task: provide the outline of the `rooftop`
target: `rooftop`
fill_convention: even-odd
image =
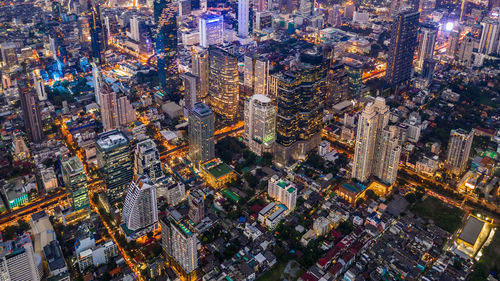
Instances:
[[[211,160],[211,161],[203,163],[203,166],[207,172],[208,171],[213,177],[217,178],[220,178],[224,176],[233,172],[233,170],[228,165],[221,161],[215,160]]]
[[[97,136],[96,143],[101,149],[106,150],[115,149],[113,148],[120,147],[126,145],[128,145],[128,140],[126,136],[120,131],[116,130],[106,132],[102,133]]]
[[[474,245],[485,223],[479,219],[473,216],[470,216],[467,221],[465,225],[458,238],[472,245]]]
[[[78,157],[74,156],[72,157],[67,159],[62,162],[62,168],[70,174],[82,173],[84,170],[83,164],[82,163],[79,159]]]

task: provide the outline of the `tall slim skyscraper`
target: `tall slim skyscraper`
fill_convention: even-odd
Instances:
[[[396,127],[392,126],[388,126],[389,117],[390,113],[389,108],[385,103],[385,99],[381,97],[377,97],[374,102],[368,104],[363,111],[359,118],[358,124],[354,158],[354,163],[352,171],[352,177],[362,182],[366,182],[371,175],[376,176],[385,183],[391,184],[395,181],[400,158],[401,146]]]
[[[276,138],[276,111],[275,106],[271,103],[271,99],[266,96],[259,94],[254,95],[245,102],[244,117],[244,139],[251,151],[260,156],[264,152],[272,152],[272,147]]]
[[[274,76],[277,80],[277,97],[276,142],[274,150],[275,158],[277,163],[285,164],[291,160],[303,159],[310,150],[318,146],[321,141],[322,117],[322,112],[324,97],[326,90],[326,79],[329,62],[316,54],[304,53],[295,68]]]
[[[462,65],[467,66],[471,66],[473,63],[473,49],[475,44],[475,40],[472,34],[468,33],[463,39],[461,43],[460,44],[457,56],[457,62]]]
[[[108,200],[111,202],[124,199],[122,197],[124,191],[132,180],[133,176],[133,170],[132,163],[130,156],[129,140],[123,133],[117,130],[112,130],[98,135],[96,141],[96,150],[98,166],[102,171],[105,177]]]
[[[118,121],[120,125],[125,125],[133,122],[137,120],[136,113],[135,109],[132,106],[130,102],[126,96],[121,96],[117,98],[117,103]]]
[[[91,63],[92,69],[92,74],[94,90],[95,98],[97,104],[100,105],[100,96],[102,88],[103,80],[103,79],[100,68],[99,68],[95,62],[93,62]]]
[[[206,14],[199,17],[199,26],[200,46],[207,48],[212,45],[217,45],[222,44],[224,40],[224,36],[223,32],[224,28],[224,21],[223,16]]]
[[[196,167],[198,167],[200,163],[207,161],[215,157],[214,138],[214,116],[212,111],[208,106],[203,103],[196,103],[190,110],[188,119],[189,147],[189,157]]]
[[[76,211],[89,207],[88,189],[87,184],[87,179],[83,165],[79,158],[75,156],[62,161],[61,166],[63,180],[67,191],[70,195],[72,199],[73,206]]]
[[[447,55],[454,59],[456,57],[459,45],[460,31],[455,29],[451,32],[448,42],[448,44]]]
[[[127,235],[135,238],[143,235],[152,230],[157,228],[158,218],[157,195],[156,186],[147,175],[135,175],[133,181],[131,182],[124,202],[122,214],[122,220],[124,224],[122,227]]]
[[[387,62],[386,74],[385,78],[394,90],[397,91],[401,88],[406,87],[411,78],[413,67],[413,58],[416,46],[417,46],[417,35],[419,28],[419,13],[409,10],[401,12],[394,18],[391,33],[391,38]]]
[[[178,7],[176,1],[170,0],[154,0],[154,18],[156,26],[156,38],[157,64],[160,87],[170,95],[177,95],[179,86],[177,51],[178,38],[177,33],[177,23],[176,16]]]
[[[446,160],[445,165],[451,172],[457,175],[463,172],[466,167],[469,157],[474,135],[474,129],[469,132],[461,129],[451,131],[449,140]]]
[[[228,120],[235,120],[238,114],[239,88],[238,59],[235,56],[219,48],[211,48],[209,52],[209,104],[215,113]]]
[[[485,18],[481,23],[482,27],[481,38],[479,44],[478,52],[485,55],[494,54],[498,54],[500,49],[500,21],[489,18]]]
[[[91,58],[99,64],[102,64],[104,61],[104,53],[106,49],[106,36],[104,31],[101,17],[100,8],[98,5],[92,5],[89,9],[88,14],[90,31],[91,45]]]
[[[38,98],[39,101],[44,101],[48,99],[48,98],[44,85],[42,76],[39,73],[39,71],[33,73],[34,85]]]
[[[192,229],[190,224],[186,221],[182,220],[177,212],[177,214],[171,214],[165,217],[160,220],[162,241],[162,247],[167,255],[169,261],[174,267],[178,267],[185,273],[184,275],[189,274],[198,268],[198,255],[197,248],[198,240]]]
[[[130,38],[138,42],[140,41],[140,21],[136,15],[134,15],[130,20]]]
[[[267,96],[268,92],[269,66],[269,60],[264,57],[253,56],[249,55],[245,55],[244,60],[244,85],[250,89],[253,94],[259,94]]]
[[[102,88],[100,93],[99,100],[101,117],[104,131],[107,131],[119,128],[120,124],[118,114],[118,109],[116,93],[110,89]]]
[[[135,174],[140,175],[146,175],[154,182],[163,176],[163,172],[161,166],[160,156],[156,145],[154,141],[150,139],[147,139],[136,144],[134,163],[134,170]]]
[[[188,215],[191,220],[196,224],[200,223],[201,221],[204,217],[204,199],[202,194],[196,190],[191,190],[189,195],[188,198],[189,207],[189,211]]]
[[[416,67],[422,70],[425,59],[432,59],[435,47],[436,39],[437,39],[438,27],[436,23],[425,22],[427,23],[422,24],[420,30],[420,37],[417,55]]]
[[[37,99],[30,84],[29,86],[26,79],[19,79],[17,81],[19,92],[21,106],[23,117],[24,126],[28,134],[31,141],[35,143],[38,143],[42,141],[44,137],[43,130],[43,126],[41,116],[41,111],[39,107]]]
[[[200,48],[194,48],[191,58],[192,62],[192,73],[199,78],[199,87],[200,85],[199,94],[200,100],[197,100],[197,102],[202,101],[206,98],[208,94],[209,76],[209,68],[208,51],[204,49]]]
[[[248,37],[249,31],[249,0],[238,0],[238,35],[240,38],[244,38]]]
[[[184,92],[184,99],[186,112],[188,112],[190,108],[194,106],[194,104],[202,100],[201,96],[200,81],[200,77],[196,76],[189,72],[185,73],[184,72],[181,76],[183,84]]]

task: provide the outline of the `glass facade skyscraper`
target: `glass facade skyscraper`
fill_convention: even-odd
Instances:
[[[239,86],[238,62],[237,57],[219,48],[213,48],[209,50],[209,103],[215,113],[229,120],[233,120],[238,116]]]
[[[215,157],[214,146],[214,116],[212,110],[206,105],[200,102],[195,104],[189,111],[188,125],[189,135],[189,156],[192,162],[198,167],[200,163],[207,161]]]
[[[73,202],[73,206],[76,211],[89,207],[88,188],[87,184],[87,180],[84,168],[82,163],[78,157],[74,156],[65,160],[61,162],[63,180],[67,191],[71,196]]]

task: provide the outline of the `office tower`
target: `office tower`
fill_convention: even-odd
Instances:
[[[122,220],[124,224],[123,228],[128,235],[132,237],[140,236],[156,228],[157,228],[158,219],[157,196],[157,191],[156,186],[147,175],[135,175],[133,180],[130,184],[129,188],[127,192],[123,207],[122,216]],[[138,234],[137,236],[130,233],[134,233]]]
[[[118,115],[118,108],[116,94],[115,92],[108,88],[101,88],[100,92],[99,101],[101,117],[104,131],[114,130],[113,129],[119,128],[120,125]]]
[[[182,83],[183,81],[184,95],[184,100],[186,112],[188,112],[190,108],[191,108],[198,102],[202,100],[201,95],[200,84],[200,80],[198,76],[196,76],[189,72],[188,72],[181,74]]]
[[[339,62],[333,62],[328,72],[327,85],[328,90],[326,91],[326,95],[325,99],[328,105],[332,105],[346,99],[348,95],[349,91],[350,79],[352,79],[352,75],[350,77],[344,64]],[[351,80],[351,85],[353,85],[352,82]]]
[[[268,195],[278,201],[285,205],[289,210],[293,210],[295,208],[297,199],[297,189],[295,185],[291,182],[285,179],[280,179],[277,175],[273,175],[270,179],[268,183]]]
[[[426,22],[421,25],[420,32],[419,46],[418,47],[417,56],[416,67],[420,69],[423,67],[424,61],[426,59],[432,59],[433,57],[438,30],[438,25],[430,22]]]
[[[101,18],[100,7],[93,4],[90,8],[88,15],[89,21],[91,44],[91,58],[99,64],[102,64],[104,61],[104,53],[106,49],[106,37],[104,32]]]
[[[208,94],[209,76],[209,68],[208,51],[202,48],[194,48],[191,59],[192,59],[192,73],[199,78],[199,82],[200,90],[199,88],[200,101],[204,101]]]
[[[42,261],[40,256],[34,252],[31,238],[29,234],[24,234],[21,236],[17,236],[14,240],[4,241],[0,241],[0,247],[2,250],[0,253],[0,267],[1,271],[0,280],[17,281],[40,281],[43,274]]]
[[[138,42],[140,41],[140,21],[136,15],[134,15],[130,20],[130,38]]]
[[[460,30],[458,30],[454,29],[451,33],[449,38],[448,43],[447,55],[455,59],[458,49],[459,46]]]
[[[230,120],[235,120],[238,114],[239,86],[238,61],[236,57],[224,50],[217,48],[209,49],[209,104],[214,112],[224,118]]]
[[[97,104],[100,105],[100,96],[102,88],[103,80],[103,79],[100,68],[99,68],[95,62],[91,62],[92,70],[92,74],[94,90],[95,99]]]
[[[17,54],[16,51],[17,45],[13,42],[4,42],[0,44],[2,59],[2,60],[5,66],[9,67],[14,66],[18,64]]]
[[[98,135],[96,141],[96,151],[98,166],[102,171],[105,177],[108,200],[111,202],[122,199],[123,193],[127,186],[133,179],[133,172],[132,163],[130,156],[129,140],[123,133],[117,130],[112,130]]]
[[[481,23],[482,27],[481,38],[479,44],[478,52],[485,55],[494,54],[498,54],[500,45],[499,43],[500,39],[500,23],[498,20],[494,20],[490,18],[485,18]]]
[[[238,35],[240,38],[244,38],[248,37],[249,31],[249,0],[238,0]]]
[[[133,122],[137,120],[136,113],[135,109],[132,106],[130,102],[126,96],[120,96],[117,100],[118,124],[122,126]]]
[[[258,31],[264,31],[264,30],[272,27],[272,13],[268,11],[264,11],[260,12],[256,12],[255,25],[255,30]]]
[[[88,189],[87,184],[87,179],[84,167],[82,163],[78,157],[74,156],[62,161],[61,166],[62,175],[65,186],[67,191],[70,195],[72,199],[73,206],[76,211],[89,207]]]
[[[41,111],[39,107],[37,99],[26,79],[19,79],[17,81],[19,92],[21,106],[23,117],[24,126],[26,131],[27,131],[31,141],[35,143],[38,143],[42,141],[44,137],[43,130],[43,126],[41,116]]]
[[[168,95],[172,96],[177,94],[179,85],[177,54],[177,46],[178,42],[176,13],[177,13],[177,3],[172,0],[154,0],[154,18],[156,26],[156,40],[157,62],[159,81],[162,90],[166,91]]]
[[[363,62],[350,58],[345,58],[343,61],[345,69],[347,74],[348,80],[348,92],[351,97],[359,97],[361,94],[362,83],[363,67]]]
[[[258,94],[267,96],[268,92],[269,65],[269,60],[264,57],[245,55],[244,60],[244,85],[250,89],[252,94]]]
[[[309,53],[303,53],[295,68],[275,75],[277,82],[277,109],[276,130],[277,136],[274,151],[275,157],[275,161],[280,164],[285,164],[292,160],[304,159],[307,153],[312,149],[318,146],[321,140],[322,118],[322,112],[324,97],[323,95],[326,91],[326,79],[329,62],[322,59],[320,55]]]
[[[215,157],[214,146],[214,116],[212,110],[206,105],[200,102],[195,104],[190,110],[188,119],[189,147],[189,156],[193,164],[197,167],[202,163]]]
[[[192,221],[196,224],[200,223],[201,221],[204,217],[204,199],[203,194],[202,194],[197,190],[191,190],[191,191],[188,197],[189,211],[188,215],[191,221]]]
[[[256,94],[245,101],[244,112],[244,139],[250,150],[261,157],[263,152],[272,152],[272,147],[276,137],[276,111],[275,106],[271,103],[271,99],[266,96],[260,94]]]
[[[332,6],[334,7],[328,11],[328,20],[327,22],[333,27],[337,27],[341,25],[342,23],[342,19],[341,17],[340,6],[337,4]]]
[[[223,16],[213,15],[209,15],[205,14],[199,18],[199,26],[200,46],[207,48],[212,45],[218,45],[223,43],[224,37],[223,31],[224,29],[224,21]]]
[[[190,223],[183,220],[177,212],[173,212],[160,220],[162,241],[162,247],[166,254],[170,264],[177,268],[182,270],[185,274],[181,275],[187,275],[194,271],[198,268],[198,255],[197,248],[198,240],[193,232]]]
[[[385,183],[392,184],[396,178],[401,148],[400,140],[398,136],[398,132],[395,126],[388,126],[389,117],[390,113],[389,108],[385,103],[385,99],[381,97],[377,97],[374,102],[369,103],[365,108],[359,117],[358,124],[353,167],[352,172],[352,177],[362,182],[366,182],[371,175],[376,176]]]
[[[473,49],[475,44],[475,40],[472,34],[468,33],[463,39],[460,45],[457,57],[457,62],[462,65],[467,66],[471,66],[473,63]]]
[[[474,130],[467,132],[461,129],[451,130],[448,146],[447,155],[445,163],[445,167],[451,171],[454,174],[458,175],[462,173],[466,167],[469,157],[474,134]]]
[[[431,85],[430,84],[432,81],[434,76],[434,72],[435,66],[437,62],[435,60],[431,59],[425,59],[423,65],[421,73],[421,76],[424,80],[427,85]]]
[[[34,72],[33,75],[34,83],[34,87],[36,91],[38,98],[39,101],[43,101],[47,100],[48,97],[44,86],[43,79],[39,73],[40,72]]]
[[[386,73],[385,78],[387,81],[396,92],[401,88],[405,88],[411,78],[413,67],[413,58],[415,49],[417,45],[417,34],[419,27],[419,12],[403,11],[396,16],[393,21],[391,33],[391,42],[389,48]]]
[[[150,139],[147,139],[140,142],[136,145],[134,161],[134,173],[137,175],[146,175],[154,182],[163,177],[163,173],[161,165],[160,156],[156,145],[154,141]]]

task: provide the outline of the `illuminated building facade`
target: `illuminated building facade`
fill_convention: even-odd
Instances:
[[[416,66],[417,68],[422,69],[426,59],[432,59],[435,47],[437,37],[438,29],[438,25],[434,23],[430,22],[426,22],[421,25],[420,32],[419,46],[418,46]]]
[[[90,34],[91,42],[91,58],[99,64],[102,64],[104,61],[104,53],[106,49],[106,38],[103,26],[101,17],[100,8],[98,5],[92,5],[89,9],[88,15],[89,19]]]
[[[446,168],[450,170],[453,173],[458,175],[463,172],[467,164],[469,157],[474,135],[474,130],[467,132],[461,129],[451,130],[450,136],[445,164]]]
[[[294,69],[274,75],[277,80],[277,97],[276,95],[277,107],[276,132],[277,136],[274,151],[276,163],[285,164],[291,160],[303,159],[310,150],[318,146],[321,140],[322,118],[322,112],[324,97],[326,90],[326,79],[329,63],[320,56],[313,54],[302,54],[300,63]]]
[[[137,175],[147,175],[154,183],[159,178],[163,177],[163,172],[161,166],[160,156],[156,145],[154,141],[150,139],[147,139],[136,144],[134,163],[134,173]]]
[[[226,164],[219,159],[215,158],[200,164],[200,174],[203,179],[212,187],[216,189],[220,189],[226,186],[226,184],[232,182],[236,179],[236,175],[230,166]]]
[[[297,189],[293,183],[285,179],[280,179],[277,174],[271,177],[268,183],[268,195],[278,201],[285,205],[289,210],[293,210],[295,208],[297,199]]]
[[[248,37],[249,31],[249,0],[238,0],[238,35],[239,37],[244,38]]]
[[[209,76],[209,68],[208,51],[199,47],[194,49],[191,57],[192,67],[191,71],[194,75],[198,77],[199,81],[199,91],[198,89],[200,99],[196,102],[204,101],[208,94]]]
[[[207,48],[212,45],[218,45],[223,43],[224,35],[223,33],[224,29],[224,21],[223,16],[215,15],[204,15],[199,18],[199,26],[200,46]]]
[[[463,39],[461,43],[460,44],[457,56],[457,62],[462,65],[467,66],[471,66],[473,63],[473,51],[476,40],[474,38],[472,34],[468,33]]]
[[[196,224],[200,223],[201,221],[204,217],[204,199],[203,194],[202,194],[196,190],[191,190],[189,195],[188,197],[189,211],[188,215],[191,221]]]
[[[117,200],[121,200],[124,191],[133,178],[133,172],[132,163],[130,156],[129,140],[123,133],[117,130],[112,130],[98,135],[96,141],[96,150],[98,166],[102,171],[105,176],[108,200],[113,202]]]
[[[74,209],[77,211],[89,207],[88,189],[87,184],[87,179],[84,168],[82,162],[75,156],[62,161],[61,166],[63,180],[67,191],[70,195],[72,199]]]
[[[276,111],[275,106],[271,103],[271,99],[261,94],[256,94],[251,97],[245,102],[244,117],[244,139],[251,151],[260,156],[261,156],[263,152],[272,152],[272,147],[276,138]]]
[[[362,84],[363,66],[362,62],[354,59],[348,58],[344,58],[344,64],[348,79],[348,92],[350,97],[359,97],[361,93]]]
[[[419,19],[419,12],[415,12],[410,10],[406,10],[397,14],[393,21],[391,33],[391,38],[387,62],[386,74],[385,78],[389,85],[397,92],[400,88],[405,88],[410,81],[413,69],[413,58],[415,50],[417,46],[417,34],[420,26]]]
[[[346,99],[348,95],[349,91],[349,83],[350,77],[344,64],[342,63],[333,63],[330,67],[328,71],[328,77],[327,81],[328,85],[328,90],[326,93],[326,100],[327,104],[332,105]]]
[[[253,94],[259,94],[267,96],[268,92],[269,65],[267,58],[246,55],[244,58],[244,85],[250,89]]]
[[[487,18],[481,22],[482,27],[481,38],[479,44],[478,52],[487,55],[492,54],[496,54],[500,53],[500,21],[489,18]]]
[[[99,97],[99,101],[101,117],[104,131],[114,130],[113,129],[119,128],[120,125],[118,115],[118,109],[116,93],[112,90],[105,88],[107,89],[102,89]]]
[[[178,94],[179,83],[177,59],[177,46],[178,42],[176,12],[177,14],[177,2],[172,0],[155,0],[153,6],[154,14],[154,18],[156,26],[156,39],[157,65],[160,87],[170,96],[174,96]]]
[[[23,79],[19,79],[17,82],[19,90],[20,101],[23,118],[24,126],[26,130],[31,141],[35,143],[39,143],[44,139],[42,119],[41,118],[41,111],[39,107],[37,99],[31,87],[31,85],[27,84],[27,80]]]
[[[193,164],[198,167],[200,163],[207,161],[215,157],[214,130],[214,116],[212,111],[208,106],[203,103],[196,103],[189,111],[188,123],[189,145],[189,156]]]
[[[211,48],[209,51],[209,96],[208,98],[209,104],[214,112],[225,119],[231,120],[235,120],[238,115],[239,87],[238,61],[236,57],[228,52],[218,48]]]

